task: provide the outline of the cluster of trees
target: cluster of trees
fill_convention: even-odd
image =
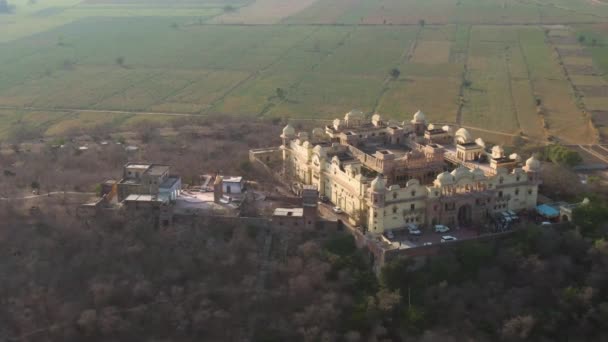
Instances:
[[[575,210],[575,222],[582,230],[562,229],[530,228],[507,240],[492,242],[474,242],[466,243],[440,256],[432,258],[422,267],[413,271],[411,263],[405,259],[392,262],[382,272],[382,283],[388,290],[410,295],[408,301],[402,300],[391,313],[391,321],[403,329],[439,336],[457,336],[463,340],[543,341],[602,341],[608,339],[608,328],[604,323],[608,315],[608,243],[605,239],[607,218],[605,203],[590,204]]]
[[[572,150],[564,146],[556,144],[546,146],[545,152],[546,158],[550,161],[557,164],[568,166],[575,166],[582,162],[582,159],[578,152]]]
[[[140,341],[231,341],[252,339],[256,341],[338,341],[348,336],[353,341],[362,336],[363,331],[358,325],[366,311],[362,309],[388,304],[375,304],[376,279],[368,264],[347,233],[319,231],[289,232],[233,223],[183,219],[169,229],[160,229],[147,217],[124,218],[110,215],[85,223],[69,215],[60,215],[44,210],[34,219],[11,209],[0,202],[0,217],[7,225],[1,227],[0,249],[2,253],[0,293],[4,299],[0,314],[0,336],[31,341],[97,341],[119,340]],[[264,247],[268,236],[272,236],[272,246],[266,255]]]
[[[34,220],[0,205],[0,218],[8,225],[1,230],[0,248],[3,252],[3,261],[0,265],[0,292],[6,300],[0,311],[4,337],[27,337],[29,341],[177,340],[182,341],[218,340],[289,341],[454,341],[466,340],[533,341],[602,341],[608,339],[608,254],[605,205],[599,203],[594,207],[582,207],[575,215],[578,225],[594,229],[566,230],[531,228],[505,240],[466,243],[442,253],[415,267],[409,259],[395,259],[383,269],[379,279],[372,273],[368,257],[355,246],[353,239],[348,233],[323,231],[289,231],[201,220],[179,221],[170,229],[157,229],[153,222],[143,217],[126,219],[109,216],[86,224],[68,215],[58,216],[45,211]],[[269,234],[272,238],[271,249],[263,248]]]
[[[151,123],[147,124],[143,123],[127,131],[117,132],[113,126],[101,126],[87,131],[78,130],[61,137],[40,143],[37,136],[26,136],[34,140],[26,143],[18,143],[27,137],[21,135],[13,137],[11,144],[0,143],[0,149],[13,151],[10,153],[0,153],[0,195],[9,196],[22,192],[35,182],[41,192],[65,190],[70,191],[91,191],[96,185],[108,179],[119,179],[122,174],[122,166],[128,161],[146,161],[172,165],[172,171],[181,175],[187,184],[197,183],[200,174],[220,171],[227,174],[247,175],[253,171],[250,164],[241,162],[248,159],[248,149],[277,143],[281,128],[280,123],[256,122],[217,118],[207,119],[186,119],[176,121],[169,127]],[[140,150],[136,153],[130,153],[124,150],[127,144],[139,146]],[[86,151],[78,151],[78,146],[87,144],[90,148]],[[108,145],[100,145],[100,141],[108,141]],[[63,144],[64,148],[57,148]]]

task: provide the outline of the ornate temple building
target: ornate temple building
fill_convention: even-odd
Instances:
[[[372,233],[382,233],[386,230],[403,228],[411,222],[425,229],[437,224],[460,227],[483,223],[493,214],[508,210],[532,209],[536,206],[541,162],[532,157],[523,163],[518,155],[506,156],[502,147],[496,145],[488,151],[482,139],[474,139],[464,127],[454,131],[452,126],[437,127],[427,123],[424,113],[418,111],[410,122],[385,122],[377,113],[367,120],[362,112],[353,110],[324,128],[317,128],[310,132],[297,132],[288,124],[281,133],[282,145],[278,148],[250,150],[250,158],[263,162],[282,162],[282,178],[295,185],[311,185],[318,189],[320,196],[326,196],[330,201],[344,210],[352,220]]]

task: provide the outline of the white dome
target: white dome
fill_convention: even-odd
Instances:
[[[434,124],[429,124],[427,127],[427,128],[429,131],[435,129],[435,128]]]
[[[414,114],[412,122],[419,123],[425,122],[426,120],[425,114],[421,111],[419,110]]]
[[[458,180],[464,177],[471,177],[471,173],[469,169],[463,166],[460,166],[451,172],[451,173],[457,181]]]
[[[540,161],[537,160],[534,155],[533,156],[526,160],[526,171],[537,171],[539,170],[541,165]]]
[[[379,174],[370,184],[373,191],[379,192],[380,191],[384,191],[385,189],[385,182],[381,175]]]
[[[453,183],[454,179],[454,177],[449,172],[445,171],[437,176],[437,181],[439,181],[442,185],[446,184],[450,184]]]
[[[325,131],[321,128],[317,128],[319,127],[312,129],[312,136],[315,138],[322,138],[326,136]]]
[[[504,157],[504,150],[501,146],[497,145],[493,146],[491,151],[493,159],[494,158],[500,158]]]
[[[282,135],[286,137],[290,137],[295,135],[295,129],[289,124],[288,124],[283,128]]]
[[[504,151],[504,150],[500,145],[496,145],[492,147],[492,152],[503,153]]]
[[[472,171],[473,178],[476,179],[476,180],[485,178],[485,174],[484,171],[479,168],[477,168]]]
[[[471,142],[473,140],[471,135],[468,130],[464,129],[466,128],[461,128],[456,131],[455,136],[457,143],[461,143],[462,144]]]

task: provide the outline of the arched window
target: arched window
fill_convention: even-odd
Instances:
[[[395,191],[393,194],[393,199],[396,199],[397,198],[397,194]]]
[[[393,206],[392,210],[394,215],[395,214],[397,213],[397,207],[395,206]]]
[[[499,179],[499,184],[503,184],[504,179],[505,178],[501,177]]]

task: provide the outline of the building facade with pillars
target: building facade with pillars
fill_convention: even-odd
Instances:
[[[288,124],[281,134],[282,144],[279,149],[283,159],[282,176],[291,183],[312,186],[346,212],[352,220],[372,233],[382,233],[387,230],[403,228],[411,222],[425,228],[439,223],[451,226],[466,226],[483,223],[492,214],[507,210],[533,209],[536,204],[539,178],[540,164],[533,156],[522,166],[518,158],[505,157],[503,148],[496,146],[488,152],[480,139],[474,140],[468,131],[462,128],[455,132],[450,125],[439,128],[427,124],[424,114],[419,110],[410,121],[396,122],[384,121],[377,113],[369,120],[359,111],[353,110],[345,115],[343,120],[335,119],[331,125],[308,132],[297,132]]]

